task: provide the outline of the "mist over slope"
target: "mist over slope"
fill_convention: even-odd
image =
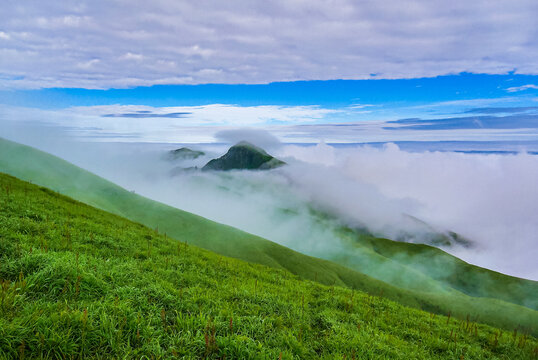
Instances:
[[[354,213],[364,208],[363,202],[352,201],[354,197],[347,196],[349,189],[356,191],[369,185],[374,186],[378,192],[388,199],[398,202],[403,211],[442,228],[453,230],[473,240],[477,246],[473,249],[455,248],[446,250],[472,263],[506,273],[538,279],[538,269],[534,260],[538,254],[537,244],[538,238],[538,157],[524,153],[511,155],[485,154],[471,154],[448,152],[429,152],[413,153],[401,151],[395,144],[389,144],[380,149],[361,147],[350,149],[339,149],[322,144],[310,149],[294,146],[286,147],[282,152],[313,165],[323,165],[348,178],[354,185],[343,190],[332,185],[332,181],[311,185],[317,189],[325,189],[324,199],[338,202],[338,206],[343,212]],[[379,209],[379,204],[369,203],[371,209]],[[302,177],[312,183],[311,177]]]
[[[371,357],[371,350],[383,345],[389,358],[428,358],[454,355],[456,349],[469,358],[488,358],[503,355],[509,358],[532,358],[536,346],[534,326],[538,312],[492,299],[450,297],[448,304],[452,317],[435,316],[441,309],[432,306],[426,293],[419,304],[429,307],[434,314],[406,308],[386,299],[359,291],[301,280],[287,272],[222,256],[179,241],[142,225],[89,206],[45,188],[0,173],[0,223],[1,275],[3,279],[3,300],[0,315],[0,357],[21,358],[22,348],[27,358],[38,358],[45,353],[62,359],[82,354],[99,358],[148,356],[208,358],[208,345],[218,343],[210,348],[212,355],[225,355],[230,358],[276,358],[284,352],[284,358],[343,358],[341,353],[354,346],[364,353],[352,351],[352,357]],[[508,329],[494,344],[490,339],[501,330],[476,323],[485,321]],[[454,300],[462,301],[459,322],[455,316]],[[511,329],[518,327],[518,343],[511,337]],[[322,261],[317,260],[317,272],[323,268]],[[386,295],[392,288],[383,286]]]
[[[313,257],[306,256],[266,240],[153,201],[132,193],[63,160],[32,148],[0,139],[0,170],[75,197],[75,198],[163,231],[171,236],[225,255],[288,270],[303,277],[330,285],[341,284],[375,294],[380,294],[405,304],[443,314],[450,313],[463,319],[469,312],[489,323],[509,328],[524,324],[533,332],[535,322],[520,305],[534,311],[538,308],[538,282],[512,277],[470,265],[434,247],[393,241],[373,236],[356,229],[335,225],[334,218],[314,209],[310,213],[313,218],[326,225],[327,234],[335,236],[326,238],[326,243],[334,248],[319,255],[334,262],[329,262]],[[295,243],[310,244],[309,233],[299,233]],[[337,244],[334,239],[342,241]],[[288,214],[294,213],[284,210]]]
[[[538,212],[538,157],[522,153],[514,155],[493,155],[446,152],[404,152],[391,143],[381,148],[366,147],[338,148],[322,143],[315,146],[280,145],[271,151],[290,165],[264,173],[237,171],[224,174],[210,174],[192,173],[171,177],[167,174],[167,165],[151,159],[151,151],[144,152],[141,144],[136,150],[148,161],[128,160],[133,150],[115,156],[122,159],[123,174],[118,176],[114,165],[89,167],[94,171],[144,195],[272,240],[301,252],[322,257],[342,250],[341,239],[334,233],[339,226],[365,227],[376,235],[398,239],[419,243],[424,241],[422,235],[429,230],[442,231],[452,230],[473,241],[473,247],[450,246],[443,249],[471,263],[512,275],[538,280],[538,270],[535,264],[538,223],[534,215]],[[226,151],[226,146],[207,146],[209,150],[207,159],[196,159],[200,163]],[[423,220],[433,228],[426,227],[412,220],[411,216]],[[317,212],[332,214],[331,218],[320,218]]]
[[[535,264],[538,223],[534,214],[538,213],[538,157],[522,153],[510,155],[445,152],[408,152],[390,144],[380,148],[361,146],[334,147],[323,143],[313,146],[286,145],[265,134],[248,133],[226,132],[217,140],[234,142],[243,137],[286,162],[288,166],[264,173],[233,171],[226,174],[209,174],[193,173],[170,176],[171,164],[161,157],[165,153],[183,145],[177,144],[121,143],[81,143],[64,139],[24,135],[19,141],[48,151],[140,194],[269,239],[304,253],[322,257],[342,250],[341,238],[335,234],[340,226],[364,226],[377,235],[400,240],[403,232],[406,241],[422,242],[421,232],[426,229],[411,218],[416,216],[437,231],[451,230],[473,241],[473,248],[454,246],[443,249],[471,263],[508,274],[538,280],[538,269]],[[229,144],[189,144],[193,150],[204,151],[205,156],[182,162],[181,167],[201,166],[225,153]],[[331,218],[319,218],[319,213],[331,214]]]

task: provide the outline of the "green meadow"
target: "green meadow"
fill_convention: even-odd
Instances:
[[[299,358],[358,359],[365,358],[406,359],[444,358],[457,359],[536,359],[538,342],[523,329],[504,330],[485,325],[473,314],[463,319],[439,315],[401,305],[384,297],[337,285],[329,286],[301,278],[288,271],[223,256],[173,238],[163,232],[89,206],[48,189],[0,174],[0,358],[18,359],[127,358],[157,359],[174,358],[241,358],[286,359]]]

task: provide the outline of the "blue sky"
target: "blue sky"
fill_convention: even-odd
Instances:
[[[533,0],[519,0],[517,6],[508,0],[464,2],[417,1],[410,5],[397,0],[356,2],[351,0],[253,2],[245,0],[230,2],[199,1],[195,3],[167,0],[130,5],[122,1],[81,0],[75,3],[55,2],[6,2],[0,22],[0,120],[4,136],[25,124],[38,124],[59,129],[65,135],[96,139],[163,142],[214,141],[214,134],[224,129],[249,127],[269,130],[285,141],[336,141],[481,140],[537,141],[538,57],[538,3]]]
[[[269,130],[284,142],[318,142],[438,141],[538,141],[538,80],[538,76],[513,74],[497,75],[462,73],[431,78],[281,82],[266,84],[227,84],[163,85],[122,89],[76,89],[68,88],[3,90],[0,94],[0,116],[7,130],[15,122],[48,125],[82,138],[105,141],[197,142],[215,142],[214,134],[222,130],[245,127]]]
[[[120,104],[145,105],[157,107],[186,106],[195,106],[219,103],[245,106],[266,105],[317,105],[328,108],[338,108],[360,104],[385,105],[394,107],[453,101],[480,99],[519,98],[522,102],[532,103],[538,96],[538,76],[516,74],[496,75],[463,73],[456,75],[448,75],[429,78],[397,79],[345,80],[281,82],[265,84],[212,84],[190,85],[160,85],[122,89],[109,89],[101,90],[77,88],[51,88],[27,90],[5,90],[0,93],[0,100],[2,104],[44,108],[60,108],[74,106],[87,106]]]

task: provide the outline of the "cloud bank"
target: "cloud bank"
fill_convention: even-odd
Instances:
[[[410,215],[429,223],[434,229],[454,231],[474,241],[477,246],[471,249],[452,248],[448,251],[471,263],[513,275],[538,279],[538,270],[536,266],[538,223],[535,216],[538,212],[538,156],[522,153],[510,155],[457,153],[427,151],[428,147],[419,147],[420,152],[406,152],[393,144],[380,147],[358,146],[335,147],[322,143],[315,146],[301,146],[275,142],[273,136],[256,129],[228,130],[219,132],[220,141],[233,142],[242,135],[259,144],[273,145],[270,153],[284,160],[290,165],[270,172],[188,173],[173,177],[169,175],[175,167],[201,166],[210,159],[222,155],[229,145],[209,144],[194,145],[193,149],[206,151],[206,158],[196,159],[196,163],[170,163],[163,160],[163,153],[181,145],[162,143],[83,143],[71,136],[73,129],[26,122],[11,124],[0,122],[3,136],[50,152],[113,181],[128,189],[157,200],[248,231],[310,255],[327,258],[346,248],[338,235],[338,227],[343,224],[366,227],[377,234],[394,238],[402,231],[417,231],[406,215]],[[487,146],[493,151],[521,145],[490,142]],[[334,215],[330,218],[318,217],[317,211]],[[443,144],[449,150],[458,144]],[[467,145],[483,149],[475,142]]]
[[[367,184],[373,187],[388,199],[400,201],[399,209],[431,224],[458,232],[476,242],[480,246],[473,250],[457,248],[447,250],[471,263],[510,274],[538,280],[538,268],[534,259],[538,256],[538,223],[535,216],[538,212],[538,156],[521,153],[514,155],[490,155],[431,152],[411,153],[403,151],[393,144],[380,149],[365,147],[350,149],[338,149],[322,144],[314,148],[288,147],[283,153],[313,164],[322,164],[355,181],[355,187],[342,187],[330,181],[319,187],[323,189],[322,195],[326,202],[338,201],[336,208],[346,213],[356,213],[360,210],[375,212],[381,209],[377,217],[383,219],[385,210],[364,196],[353,196],[351,189]],[[343,192],[349,196],[337,196]]]
[[[521,153],[513,155],[491,155],[447,152],[405,152],[393,143],[380,148],[360,146],[338,148],[321,143],[316,146],[281,145],[273,148],[272,153],[290,165],[270,172],[184,173],[178,176],[169,176],[174,167],[200,165],[226,151],[227,145],[197,145],[194,149],[207,151],[206,158],[196,159],[197,163],[168,163],[161,155],[175,146],[170,144],[65,143],[65,139],[57,138],[46,141],[47,133],[41,132],[32,139],[30,144],[51,152],[140,194],[261,236],[307,254],[324,258],[338,255],[346,246],[338,234],[340,225],[365,226],[376,234],[394,238],[403,231],[414,232],[421,230],[408,220],[407,214],[421,219],[439,231],[452,230],[476,243],[474,248],[453,247],[446,250],[468,262],[512,275],[538,280],[538,268],[536,264],[538,235],[538,156]],[[252,132],[253,136],[264,139],[263,133]],[[318,216],[319,212],[333,215],[328,218]],[[410,241],[421,241],[420,237]]]
[[[476,113],[501,114],[497,116],[488,115],[462,117],[461,113],[456,117],[411,118],[396,120],[371,120],[381,115],[373,113],[358,114],[355,108],[328,108],[316,105],[306,106],[261,105],[255,106],[244,106],[225,104],[212,104],[200,106],[155,107],[142,105],[114,105],[82,106],[48,110],[0,105],[0,129],[5,137],[19,140],[24,137],[30,122],[34,127],[45,126],[56,127],[70,136],[93,141],[126,141],[176,143],[209,143],[217,141],[236,142],[247,137],[253,142],[260,141],[259,146],[273,146],[274,142],[293,143],[316,143],[321,140],[328,143],[354,143],[424,141],[534,141],[538,138],[538,113],[534,106],[477,108]],[[263,139],[252,133],[261,130],[270,130],[271,135],[265,134]],[[238,126],[244,129],[237,133]]]
[[[379,148],[364,146],[337,148],[322,143],[315,146],[282,145],[271,152],[286,161],[288,166],[269,172],[187,173],[170,178],[169,169],[174,166],[188,166],[192,164],[167,164],[157,161],[157,153],[165,151],[166,147],[149,151],[139,144],[136,152],[102,151],[116,154],[117,160],[111,159],[107,170],[102,164],[94,163],[92,170],[146,196],[261,236],[306,254],[328,259],[341,256],[347,246],[338,233],[341,225],[365,227],[375,234],[395,239],[403,233],[415,234],[406,241],[422,242],[425,229],[422,225],[409,220],[409,215],[424,221],[437,231],[452,230],[473,241],[475,247],[467,248],[457,246],[444,249],[470,263],[512,275],[538,280],[538,268],[535,260],[538,254],[538,221],[538,156],[521,153],[513,155],[491,155],[447,152],[431,152],[409,153],[392,144]],[[226,151],[227,146],[212,146],[205,161]],[[117,162],[122,164],[122,175],[118,174]],[[80,157],[70,155],[74,160],[81,161]]]
[[[99,88],[143,86],[162,84],[249,83],[318,79],[417,78],[465,72],[500,74],[512,71],[523,74],[538,74],[538,40],[535,15],[538,11],[538,4],[535,0],[507,1],[415,1],[411,3],[398,1],[274,1],[261,3],[248,1],[218,2],[207,0],[192,2],[162,0],[133,4],[122,1],[85,0],[76,2],[8,1],[3,3],[0,24],[0,88],[72,87],[83,88]]]

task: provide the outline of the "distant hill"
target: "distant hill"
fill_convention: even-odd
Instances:
[[[180,160],[195,159],[206,154],[202,151],[198,151],[190,149],[186,147],[183,147],[178,149],[172,150],[167,153],[167,159],[172,160]]]
[[[238,169],[253,170],[269,170],[284,165],[284,162],[266,153],[263,149],[244,141],[243,141],[229,148],[227,153],[219,158],[209,161],[201,170],[218,170],[222,171]]]
[[[467,248],[472,248],[474,245],[473,241],[453,231],[440,231],[434,228],[425,222],[413,216],[404,214],[404,217],[409,223],[414,225],[420,229],[419,239],[418,243],[421,243],[434,246],[444,246],[449,247],[454,245],[458,245]],[[416,242],[414,240],[417,235],[409,231],[404,231],[396,236],[394,240],[405,242]]]

